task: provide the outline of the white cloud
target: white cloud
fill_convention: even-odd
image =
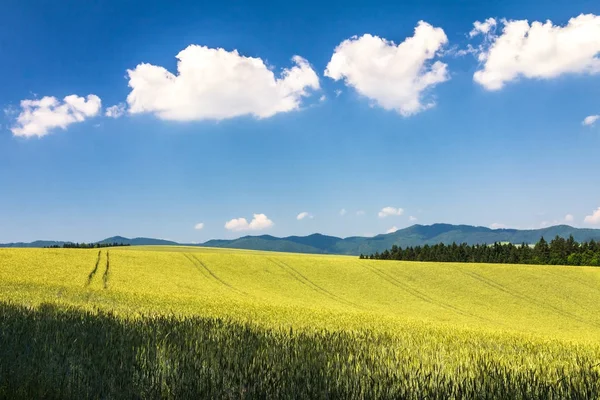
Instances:
[[[396,232],[399,229],[395,226],[394,226],[390,228],[386,231],[387,234]]]
[[[490,226],[491,229],[502,229],[506,228],[506,225],[501,223],[492,223]]]
[[[522,77],[529,78],[548,79],[569,73],[582,73],[595,74],[600,73],[600,60],[598,56],[600,49],[600,17],[592,14],[582,14],[577,17],[571,18],[566,26],[555,26],[549,20],[544,23],[535,21],[530,24],[527,20],[502,20],[503,28],[501,35],[487,34],[485,42],[480,48],[478,58],[483,67],[474,73],[474,80],[488,90],[499,90],[507,83]]]
[[[358,216],[362,216],[365,215],[365,211],[361,210],[357,210],[359,211],[356,211],[356,215]]]
[[[565,222],[573,222],[574,220],[574,216],[571,214],[567,214],[564,218]]]
[[[347,213],[346,209],[342,208],[339,213],[341,217],[342,216],[343,216]]]
[[[202,230],[204,227],[204,223],[197,223],[194,227],[195,230]]]
[[[600,119],[600,115],[589,115],[591,116],[587,116],[582,122],[582,125],[587,126],[593,126],[598,119]]]
[[[322,102],[326,101],[327,97],[324,95],[322,95],[319,99],[320,102]]]
[[[111,106],[106,109],[105,116],[112,118],[118,118],[124,115],[126,110],[126,106],[124,103],[121,103]]]
[[[338,97],[342,94],[342,90],[338,89],[337,88],[334,92],[336,96],[337,97]]]
[[[296,218],[298,219],[296,220],[302,220],[306,218],[311,219],[313,218],[313,214],[312,216],[309,212],[302,212],[298,214]]]
[[[389,207],[385,207],[381,209],[381,210],[378,214],[379,218],[384,218],[388,216],[399,216],[403,214],[404,212],[405,211],[401,208]]]
[[[86,98],[75,95],[66,96],[61,102],[56,97],[46,96],[38,100],[22,100],[20,104],[21,110],[16,120],[16,124],[11,130],[14,135],[27,137],[36,136],[41,137],[49,133],[49,131],[55,128],[60,128],[65,129],[71,124],[84,121],[87,118],[97,115],[101,107],[101,100],[97,95],[89,94]]]
[[[497,23],[497,21],[493,18],[488,18],[483,22],[477,21],[473,24],[474,28],[470,31],[469,36],[472,38],[480,34],[487,35],[496,27]]]
[[[417,217],[411,216],[409,216],[408,220],[411,222],[413,222],[417,221]]]
[[[589,224],[596,225],[600,224],[600,207],[598,207],[598,209],[592,212],[592,214],[585,217],[584,222],[584,223]]]
[[[275,224],[264,214],[253,214],[253,218],[249,224],[245,218],[233,219],[225,223],[225,228],[232,231],[263,230],[271,227]]]
[[[414,31],[414,35],[398,45],[391,41],[367,33],[359,38],[355,36],[342,42],[335,50],[325,70],[325,75],[337,81],[343,79],[346,85],[352,87],[359,93],[374,101],[386,110],[395,110],[405,117],[435,106],[434,100],[423,100],[424,92],[437,84],[448,80],[447,64],[438,61],[430,62],[448,41],[443,29],[432,26],[424,21],[420,21]]]
[[[235,50],[229,52],[220,48],[209,48],[205,46],[190,45],[176,56],[178,60],[177,75],[171,73],[163,67],[145,63],[139,64],[134,70],[128,70],[131,91],[127,98],[131,113],[139,113],[150,112],[162,119],[184,121],[211,119],[218,120],[245,115],[252,115],[259,118],[266,118],[281,112],[286,112],[299,109],[302,97],[308,96],[307,89],[320,89],[318,77],[307,61],[298,55],[293,57],[294,66],[283,70],[278,79],[262,59],[242,56]]]

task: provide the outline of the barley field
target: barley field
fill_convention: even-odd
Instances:
[[[122,247],[105,249],[0,249],[0,398],[457,398],[508,398],[512,399],[561,398],[600,398],[600,269],[591,267],[433,263],[360,260],[354,257],[289,254],[189,247]]]

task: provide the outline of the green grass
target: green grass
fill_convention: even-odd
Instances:
[[[98,260],[98,250],[62,249],[0,249],[0,397],[199,397],[390,397],[474,398],[488,394],[508,398],[587,398],[600,396],[600,268],[402,262],[359,260],[354,257],[306,255],[182,247],[136,247],[102,250]],[[111,255],[107,274],[107,252]]]

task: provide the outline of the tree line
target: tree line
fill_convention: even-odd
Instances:
[[[419,246],[402,248],[395,245],[389,250],[368,255],[361,254],[359,258],[364,259],[398,260],[415,261],[448,262],[530,264],[554,265],[600,266],[600,243],[593,240],[586,242],[579,243],[571,236],[567,239],[557,236],[548,243],[543,237],[533,246],[525,243],[518,245],[509,243],[479,244],[473,245],[452,243],[451,245],[440,244]]]
[[[65,243],[61,245],[55,245],[45,246],[45,248],[77,248],[90,249],[110,247],[130,246],[130,244],[120,243],[115,242],[113,243]]]

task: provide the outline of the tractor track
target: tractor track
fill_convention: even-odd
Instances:
[[[365,263],[359,263],[365,268],[394,286],[399,288],[417,298],[428,303],[459,314],[459,315],[476,318],[484,321],[497,323],[497,322],[461,309],[450,304],[441,301],[437,301],[430,296],[412,287],[374,266],[370,266]]]
[[[583,319],[574,314],[563,310],[550,304],[547,304],[538,300],[533,297],[526,295],[510,289],[503,285],[481,275],[475,272],[462,271],[458,270],[462,273],[488,286],[504,293],[508,295],[519,299],[536,305],[548,311],[553,312],[561,316],[575,320],[583,324],[590,325],[599,329],[600,325]]]
[[[202,276],[208,279],[211,279],[210,273],[209,275],[206,271],[206,270],[199,265],[197,263],[188,253],[181,253],[193,266],[196,269],[200,272]]]
[[[106,256],[106,268],[104,273],[102,277],[104,289],[108,289],[109,276],[110,266],[110,259],[108,250],[107,249]]]
[[[313,282],[297,270],[281,260],[277,260],[267,257],[267,259],[273,263],[278,266],[295,280],[317,292],[333,300],[356,308],[363,309],[363,307],[345,299],[338,296],[330,292],[329,291]]]
[[[196,267],[204,276],[208,276],[202,271],[204,271],[209,274],[209,276],[217,282],[234,292],[241,295],[248,296],[248,294],[241,290],[234,287],[222,279],[218,276],[204,263],[193,254],[189,254],[185,256],[196,266]]]
[[[95,266],[92,271],[88,274],[88,278],[86,283],[85,286],[86,287],[90,285],[94,277],[97,272],[101,257],[101,250],[98,251],[97,259],[95,265]]]

